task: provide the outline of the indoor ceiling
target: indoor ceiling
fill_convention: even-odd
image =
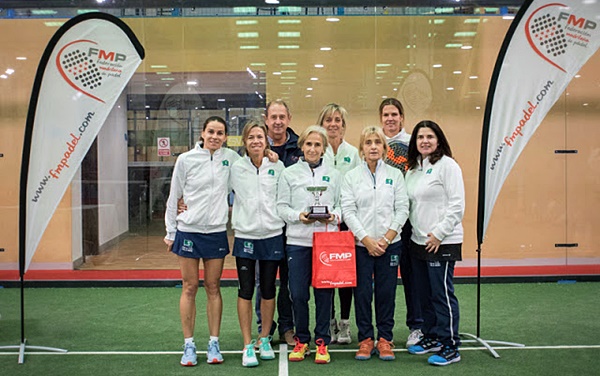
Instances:
[[[521,0],[337,0],[333,1],[325,0],[280,0],[279,4],[275,5],[264,0],[218,0],[214,1],[198,0],[33,0],[19,1],[5,0],[0,3],[1,8],[10,8],[14,9],[23,8],[96,8],[100,7],[109,8],[171,8],[176,7],[180,8],[197,7],[241,7],[252,6],[256,7],[283,6],[324,7],[335,7],[339,6],[350,7],[359,7],[363,6],[372,7],[392,6],[397,7],[428,7],[451,6],[519,6],[525,1]]]

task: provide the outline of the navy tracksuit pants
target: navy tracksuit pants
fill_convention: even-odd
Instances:
[[[422,329],[425,337],[439,340],[444,345],[455,347],[460,346],[459,329],[459,309],[458,300],[454,293],[453,278],[455,261],[432,261],[416,260],[414,273],[418,282],[417,287],[424,321]]]
[[[397,285],[399,260],[402,250],[402,242],[397,242],[389,246],[385,254],[379,257],[370,256],[365,247],[357,246],[356,251],[357,286],[354,290],[356,323],[358,328],[358,338],[359,342],[369,338],[375,340],[383,338],[389,341],[393,341],[393,333],[396,289]],[[373,294],[375,298],[375,316],[377,331],[377,337],[375,337],[372,321],[372,308]]]
[[[292,303],[293,313],[293,318],[295,325],[297,338],[302,343],[309,343],[311,339],[309,327],[309,308],[310,290],[312,279],[312,247],[306,247],[291,245],[287,245],[286,252],[289,270],[289,289]],[[327,346],[331,341],[330,326],[331,304],[334,289],[313,288],[315,303],[315,330],[314,328],[315,339],[322,339]]]

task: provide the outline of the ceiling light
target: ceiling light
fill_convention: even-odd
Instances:
[[[322,68],[325,66],[322,64],[315,64],[314,67],[317,68]]]
[[[476,79],[479,77],[475,75],[472,76],[469,76],[469,79]]]
[[[167,68],[167,65],[151,65],[150,68],[155,69],[162,69]]]
[[[239,47],[241,48],[239,49],[246,49],[244,50],[255,49],[259,49],[260,47],[256,45],[244,45]]]
[[[283,32],[278,32],[278,37],[283,38],[298,38],[302,35],[301,34],[300,32],[295,32],[281,31]]]
[[[299,45],[279,45],[278,48],[281,49],[299,49]]]
[[[316,77],[311,77],[310,80],[313,81],[317,81],[320,79]]]
[[[458,70],[457,71],[453,71],[453,74],[462,74],[462,71]]]
[[[435,64],[431,66],[434,68],[441,68],[442,66],[442,64]]]
[[[7,69],[6,69],[5,73],[9,75],[12,75],[10,74],[14,73],[14,69],[9,68]]]
[[[307,98],[309,98],[313,96],[309,94],[308,94],[304,96]]]
[[[164,77],[166,78],[161,78],[162,81],[174,81],[175,79],[176,78],[168,77]]]
[[[1,76],[0,74],[0,78],[5,79],[9,78],[8,77],[7,75],[3,74]]]
[[[198,84],[198,82],[194,80],[190,80],[192,81],[188,81],[185,83],[189,86],[194,86]]]
[[[476,32],[468,31],[465,31],[461,32],[456,32],[454,33],[454,37],[474,37],[476,34]]]
[[[376,64],[376,67],[389,67],[393,64],[385,63],[380,63]]]
[[[296,70],[281,70],[281,73],[295,73],[298,71]]]
[[[236,25],[254,25],[258,23],[258,21],[256,20],[236,20]]]
[[[274,74],[272,75],[281,75],[282,73],[278,71],[276,71],[272,73]]]
[[[282,20],[278,20],[278,24],[300,24],[301,22],[301,20],[295,19],[284,19]]]
[[[472,46],[468,45],[465,45],[461,47],[461,49],[466,50],[472,49]]]
[[[314,89],[311,87],[307,87],[306,89],[307,91],[311,91]]]
[[[259,33],[257,32],[238,32],[237,35],[238,38],[257,38],[259,37]]]
[[[279,0],[265,0],[265,3],[268,4],[278,4],[280,3]]]
[[[446,89],[446,90],[451,91],[455,90],[454,89],[453,87],[449,87],[447,88]]]
[[[283,62],[279,64],[282,66],[295,66],[298,64],[294,62]]]
[[[325,19],[327,20],[325,21],[332,22],[339,22],[340,20],[339,18],[335,17],[329,17]]]
[[[157,75],[167,75],[171,74],[171,72],[161,71],[160,72],[156,72]]]
[[[323,51],[331,51],[332,48],[330,47],[321,47],[320,50]]]
[[[27,60],[27,58],[25,57],[16,57],[17,60]]]

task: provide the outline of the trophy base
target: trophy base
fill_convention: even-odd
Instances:
[[[328,213],[311,213],[307,215],[307,218],[312,219],[326,219],[330,217],[330,214]]]
[[[317,205],[310,207],[310,211],[306,218],[313,219],[325,219],[330,217],[330,214],[328,210],[327,206],[315,206]]]

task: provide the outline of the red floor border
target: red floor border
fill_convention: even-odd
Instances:
[[[25,275],[25,280],[36,281],[84,281],[139,280],[157,281],[164,280],[181,280],[180,270],[30,270]],[[600,275],[600,264],[592,265],[573,265],[541,266],[515,266],[481,267],[481,277],[518,277],[591,275]],[[457,267],[455,271],[455,277],[477,277],[477,267]],[[9,281],[19,281],[19,272],[15,271],[0,271],[0,280]],[[236,270],[225,269],[222,278],[228,280],[238,279]],[[203,279],[203,272],[200,270],[200,278]]]

